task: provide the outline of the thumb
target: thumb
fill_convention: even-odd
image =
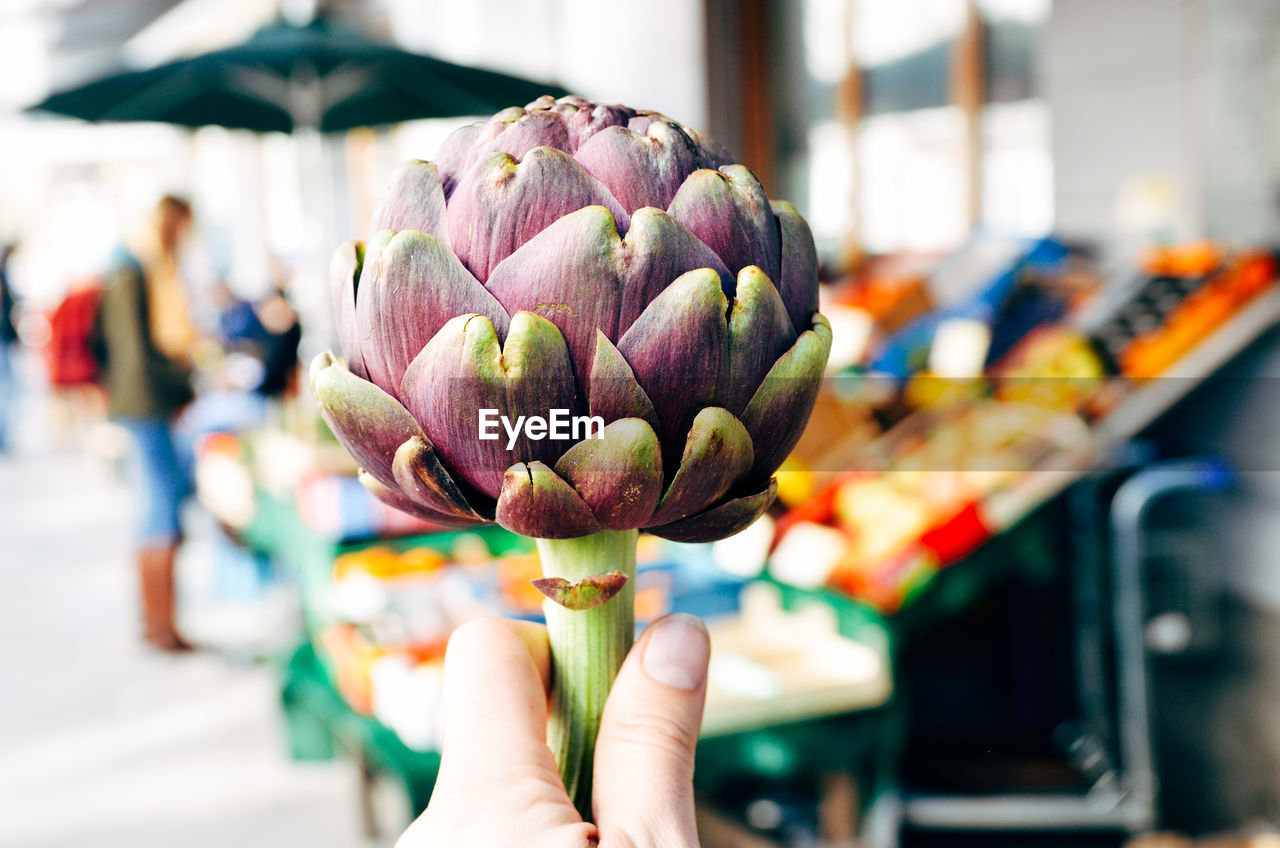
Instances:
[[[697,845],[692,786],[694,755],[705,700],[710,644],[705,626],[694,616],[674,613],[652,624],[629,654],[611,690],[604,712],[595,752],[594,813],[603,844],[676,847]]]

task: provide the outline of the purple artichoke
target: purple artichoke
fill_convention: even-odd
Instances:
[[[456,131],[444,142],[435,162],[411,161],[400,168],[376,211],[369,242],[344,244],[332,262],[332,285],[344,364],[325,353],[312,364],[311,381],[324,420],[362,466],[361,479],[384,502],[429,520],[459,526],[494,521],[521,535],[559,540],[611,530],[641,529],[678,541],[707,541],[733,534],[758,518],[777,493],[772,474],[797,441],[813,406],[831,343],[830,327],[817,309],[817,261],[810,229],[789,203],[770,201],[756,177],[709,138],[660,114],[568,98],[544,98]],[[596,422],[575,434],[528,427],[485,440],[477,436],[484,409],[515,422],[559,415]]]

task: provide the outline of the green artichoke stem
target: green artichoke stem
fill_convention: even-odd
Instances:
[[[595,744],[607,695],[634,639],[634,612],[637,530],[615,531],[606,530],[583,537],[562,540],[536,539],[544,577],[562,577],[572,582],[618,569],[628,579],[617,595],[599,607],[572,611],[549,599],[544,602],[552,659],[552,693],[548,740],[568,794],[586,821],[591,821],[592,771]]]

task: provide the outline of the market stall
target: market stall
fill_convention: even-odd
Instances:
[[[777,579],[800,586],[829,585],[892,613],[939,570],[960,561],[990,539],[1009,530],[1084,474],[1110,463],[1117,448],[1140,433],[1280,319],[1280,297],[1274,289],[1275,265],[1268,253],[1245,253],[1226,257],[1207,244],[1153,252],[1140,272],[1121,286],[1081,277],[1065,247],[1042,241],[980,283],[978,296],[951,308],[933,309],[921,301],[918,318],[867,349],[868,367],[846,363],[857,376],[835,377],[832,392],[849,391],[866,424],[849,438],[824,430],[821,412],[791,463],[799,479],[781,494],[792,506],[782,519],[769,567]],[[844,294],[847,302],[864,303],[875,280]]]
[[[1226,255],[1203,245],[1154,253],[1126,286],[1105,285],[1094,267],[1060,244],[1043,241],[968,267],[979,295],[947,305],[936,303],[918,281],[864,277],[833,291],[827,309],[849,346],[823,390],[813,424],[781,474],[781,505],[745,533],[711,545],[682,545],[646,537],[639,553],[636,618],[641,625],[669,611],[688,611],[708,619],[714,650],[697,774],[700,791],[711,805],[749,821],[740,799],[772,792],[782,781],[814,786],[815,797],[836,795],[843,774],[858,787],[841,823],[821,828],[852,831],[854,817],[893,784],[902,718],[893,697],[895,634],[916,615],[940,617],[976,602],[1001,559],[998,543],[1083,477],[1112,463],[1116,451],[1280,318],[1272,259],[1264,254]],[[294,756],[313,759],[346,750],[359,770],[367,799],[381,777],[401,785],[410,812],[425,807],[437,767],[443,650],[452,629],[479,614],[539,619],[542,597],[527,582],[541,572],[531,543],[495,526],[459,531],[405,517],[375,500],[354,480],[354,468],[313,417],[298,426],[209,440],[199,462],[206,503],[238,542],[285,565],[297,576],[304,600],[306,639],[283,664],[283,699]],[[371,802],[365,804],[367,830],[378,829]]]
[[[1037,668],[1064,668],[1057,705],[1032,705],[1027,692],[1008,692],[1008,703],[993,701],[973,749],[938,744],[948,735],[963,734],[973,708],[944,705],[992,695],[956,678],[977,668],[919,671],[908,658],[894,676],[916,702],[914,714],[950,730],[938,738],[909,726],[916,760],[930,776],[904,779],[900,808],[906,823],[922,830],[986,830],[996,821],[1022,830],[1103,830],[1141,832],[1157,821],[1146,655],[1150,641],[1144,571],[1144,523],[1150,504],[1170,493],[1219,492],[1231,485],[1230,468],[1215,458],[1168,458],[1134,440],[1280,320],[1272,256],[1246,252],[1226,255],[1210,245],[1154,250],[1133,279],[1077,284],[1062,280],[1075,271],[1042,242],[989,278],[977,297],[950,308],[931,309],[875,346],[868,360],[890,372],[891,391],[860,389],[865,421],[889,420],[860,445],[802,443],[794,458],[810,479],[781,520],[769,573],[797,586],[828,586],[886,612],[900,642],[908,629],[921,641],[955,639],[982,649],[1009,652],[1014,675],[1035,679]],[[1065,595],[1061,602],[1037,606],[1015,596],[1007,629],[984,642],[981,618],[963,618],[1021,579]],[[1048,277],[1030,299],[1068,290],[1064,306],[1040,310],[1054,317],[1007,330],[1027,312],[1010,277]],[[1033,656],[1035,640],[1048,640],[1060,653]],[[1062,616],[1040,625],[1025,618],[1045,611]],[[866,304],[866,287],[855,287],[849,301]],[[922,695],[943,700],[935,710],[919,704]],[[1011,750],[994,755],[988,746],[1005,743]]]

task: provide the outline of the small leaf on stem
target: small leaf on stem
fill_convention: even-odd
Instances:
[[[575,583],[560,577],[539,578],[530,581],[532,585],[554,602],[570,610],[585,610],[602,606],[619,593],[629,578],[622,572],[616,569],[605,574],[588,576]]]

